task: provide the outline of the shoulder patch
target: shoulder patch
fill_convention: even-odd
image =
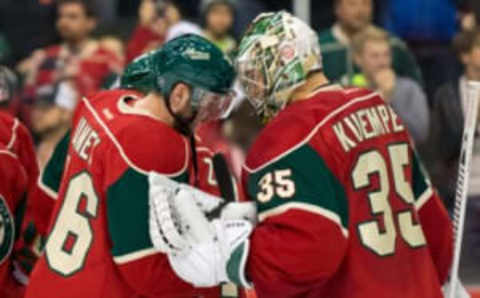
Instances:
[[[11,211],[4,197],[0,193],[0,265],[5,262],[12,250],[15,237],[15,224],[13,216]]]

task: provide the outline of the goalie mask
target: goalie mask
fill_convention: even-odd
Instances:
[[[304,84],[309,73],[322,69],[320,46],[316,34],[309,26],[299,19],[286,12],[260,14],[252,23],[240,42],[236,63],[239,79],[247,97],[263,121],[267,122],[287,105],[294,90]]]

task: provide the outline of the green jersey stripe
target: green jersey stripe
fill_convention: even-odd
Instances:
[[[248,193],[250,198],[255,198],[258,203],[258,209],[261,219],[280,214],[292,208],[299,209],[319,214],[341,226],[344,235],[348,225],[348,203],[344,187],[327,166],[322,158],[311,146],[307,144],[300,147],[259,171],[249,175],[248,180]]]

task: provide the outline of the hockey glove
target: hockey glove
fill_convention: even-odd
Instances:
[[[209,221],[205,215],[195,202],[194,196],[186,190],[181,190],[173,200],[174,205],[172,209],[176,210],[181,220],[181,225],[186,227],[185,236],[191,246],[189,250],[182,254],[169,254],[169,260],[172,267],[180,278],[198,287],[210,287],[225,282],[231,282],[248,288],[249,284],[245,276],[245,267],[249,249],[249,242],[248,238],[254,228],[250,221],[243,219],[224,219],[220,218]]]
[[[161,175],[150,173],[150,231],[153,243],[157,249],[169,255],[170,264],[180,278],[197,286],[213,286],[223,282],[231,281],[242,286],[249,286],[244,274],[249,245],[248,237],[252,230],[256,217],[256,209],[254,203],[231,203],[224,205],[222,199],[207,194],[184,184],[178,184]],[[218,207],[222,207],[219,218],[210,219],[206,216]]]

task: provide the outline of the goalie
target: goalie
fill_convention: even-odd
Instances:
[[[168,254],[171,266],[181,278],[197,286],[210,286],[229,281],[248,287],[254,285],[259,297],[341,297],[442,298],[441,285],[446,281],[452,257],[452,228],[446,211],[424,172],[404,124],[378,93],[363,89],[345,89],[329,82],[322,72],[321,54],[316,35],[305,23],[285,12],[263,14],[255,19],[241,41],[236,62],[239,78],[249,99],[266,125],[252,147],[244,165],[243,186],[248,197],[257,204],[259,223],[244,219],[242,212],[231,212],[239,203],[226,204],[220,217],[212,219],[207,215],[218,207],[214,199],[207,205],[203,194],[178,184],[167,185],[164,177],[154,174],[150,178],[151,215],[165,219],[161,222],[151,221],[150,225],[153,242],[157,249]]]

